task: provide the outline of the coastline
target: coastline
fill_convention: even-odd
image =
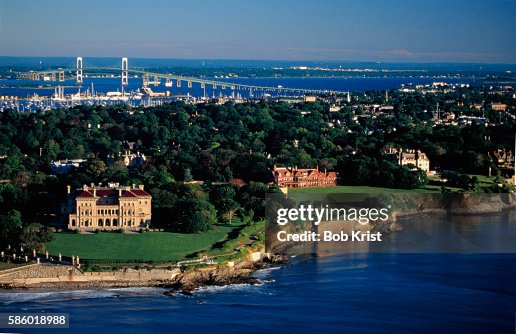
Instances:
[[[279,265],[285,262],[286,258],[280,255],[261,253],[259,257],[251,257],[235,261],[228,261],[220,264],[183,270],[177,269],[127,269],[111,272],[91,272],[78,274],[76,268],[69,266],[54,264],[42,264],[36,267],[22,268],[12,273],[0,274],[0,288],[6,291],[17,292],[59,290],[83,290],[140,287],[159,287],[169,289],[165,294],[171,296],[177,293],[191,295],[196,289],[206,286],[219,286],[242,283],[259,284],[258,280],[249,276],[257,270]],[[55,271],[56,275],[48,275],[48,271]],[[69,275],[59,275],[64,271],[68,271]]]
[[[190,295],[198,288],[206,286],[219,286],[244,283],[253,284],[261,284],[258,280],[252,277],[252,273],[258,270],[285,263],[288,259],[286,255],[289,249],[303,244],[296,242],[289,242],[273,249],[273,253],[266,253],[264,249],[249,254],[244,258],[236,260],[229,260],[216,264],[168,269],[156,268],[148,268],[140,269],[126,268],[121,270],[101,272],[84,272],[77,268],[70,265],[45,263],[29,265],[13,270],[0,271],[0,289],[9,290],[13,292],[47,290],[69,290],[102,289],[140,287],[158,287],[167,289],[166,295],[173,295],[179,293]],[[420,215],[493,215],[516,209],[516,204],[512,201],[495,205],[491,202],[478,202],[467,200],[458,205],[447,209],[436,208],[431,205],[413,210],[395,211],[391,220],[373,225],[373,230],[388,233],[402,231],[404,226],[397,220]]]

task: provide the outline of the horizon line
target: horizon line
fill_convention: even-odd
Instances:
[[[0,55],[0,58],[75,58],[79,57],[88,58],[112,58],[116,59],[124,57],[135,59],[166,60],[188,60],[211,61],[243,61],[256,62],[260,61],[275,62],[299,62],[344,63],[361,63],[384,64],[450,64],[473,65],[507,65],[516,66],[516,62],[512,63],[504,62],[479,62],[457,61],[449,60],[451,61],[419,61],[415,60],[407,61],[391,61],[369,60],[338,60],[334,59],[330,60],[312,59],[260,59],[238,58],[195,58],[173,57],[141,57],[137,56],[133,57],[129,56],[85,56],[81,55],[73,56],[57,56],[55,55],[51,56],[47,55],[43,56],[31,55]]]

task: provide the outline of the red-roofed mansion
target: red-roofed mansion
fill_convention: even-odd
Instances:
[[[299,188],[322,187],[336,186],[337,182],[337,173],[335,172],[319,171],[318,166],[314,169],[300,169],[296,166],[291,168],[281,167],[274,166],[272,173],[274,180],[274,185],[275,185],[281,188]]]
[[[137,186],[133,184],[132,187],[115,184],[109,184],[107,187],[97,186],[93,184],[89,187],[85,185],[81,188],[72,192],[69,185],[67,191],[68,192],[66,204],[62,206],[62,213],[68,216],[68,228],[73,230],[77,229],[84,230],[90,230],[101,229],[110,230],[123,228],[136,230],[142,228],[148,227],[151,222],[151,195],[145,191],[143,185]]]

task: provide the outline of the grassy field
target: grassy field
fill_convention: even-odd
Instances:
[[[441,193],[441,186],[434,183],[440,182],[440,176],[429,176],[429,180],[434,182],[433,183],[420,188],[411,190],[364,186],[340,186],[320,188],[303,188],[289,189],[289,197],[296,199],[302,198],[303,196],[308,195],[341,194],[382,194],[405,193]],[[489,177],[482,175],[466,174],[471,177],[474,176],[478,177],[480,187],[492,187],[495,177]],[[463,190],[462,188],[452,187],[445,187],[450,191],[455,192]]]
[[[313,201],[322,200],[329,194],[404,194],[431,193],[440,193],[440,187],[428,185],[423,188],[410,190],[402,189],[396,189],[365,186],[341,186],[318,188],[301,188],[289,189],[288,197],[296,201],[302,201],[309,200]]]
[[[401,193],[435,193],[441,191],[441,185],[427,185],[417,189],[408,190],[404,189],[398,189],[364,186],[340,186],[321,188],[305,188],[289,189],[289,195],[294,196],[297,194],[325,194],[330,193],[369,194],[378,194]],[[471,177],[476,175],[482,187],[489,187],[493,184],[495,177],[489,177],[482,175],[466,174]],[[440,182],[440,176],[429,176],[430,181]],[[453,191],[458,191],[462,190],[461,188],[451,187],[447,187],[448,190]]]
[[[236,229],[240,229],[240,222],[235,222],[232,226],[224,225],[214,226],[214,230],[201,234],[188,234],[164,232],[154,232],[123,234],[110,232],[102,232],[98,234],[81,234],[57,233],[53,242],[47,244],[46,248],[52,256],[56,257],[58,253],[67,256],[77,255],[83,259],[136,260],[163,262],[180,260],[193,253],[210,249],[213,244],[226,240],[229,233]]]
[[[427,186],[426,187],[412,190],[398,189],[376,187],[362,186],[334,186],[336,187],[316,188],[305,188],[289,189],[289,195],[302,194],[332,193],[369,194],[392,193],[419,193],[438,192],[440,191],[439,187]]]

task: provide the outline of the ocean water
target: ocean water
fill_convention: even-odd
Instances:
[[[514,65],[506,64],[486,64],[404,63],[350,62],[278,61],[234,60],[172,59],[157,59],[129,58],[129,69],[181,68],[224,67],[233,68],[289,68],[293,66],[326,67],[331,68],[399,70],[418,71],[412,72],[412,76],[403,77],[407,72],[399,77],[362,77],[344,78],[340,77],[316,78],[212,78],[216,80],[230,83],[274,87],[281,86],[288,88],[317,89],[339,91],[356,91],[396,89],[400,88],[402,84],[430,84],[436,81],[442,81],[450,83],[478,84],[474,75],[483,76],[487,73],[498,72],[515,71]],[[45,87],[49,84],[53,86],[61,85],[66,87],[65,94],[77,93],[78,87],[74,80],[68,80],[64,83],[22,80],[10,80],[0,79],[0,95],[15,95],[21,97],[26,97],[35,93],[41,96],[48,96],[53,93],[54,89]],[[75,57],[4,57],[0,56],[0,68],[11,69],[22,72],[30,70],[39,71],[57,67],[68,69],[75,68]],[[96,92],[116,91],[121,89],[120,78],[85,78],[81,88],[83,91],[90,88],[93,81]],[[155,86],[149,86],[156,92],[170,91],[172,95],[182,94],[190,94],[194,96],[202,96],[204,91],[199,84],[194,84],[192,88],[188,90],[186,82],[182,82],[182,87],[177,88],[175,81],[173,87]],[[84,57],[85,76],[88,72],[88,68],[101,67],[120,68],[120,58],[100,57]],[[206,85],[206,96],[231,95],[232,91],[228,87],[225,91],[219,87],[214,91],[210,85]],[[142,78],[129,77],[129,83],[124,90],[131,91],[142,87]],[[253,96],[259,96],[264,93],[275,95],[272,91],[255,91]],[[239,93],[244,97],[249,96],[249,91],[241,90],[234,93]],[[459,78],[450,76],[458,73],[464,77]],[[13,86],[20,85],[33,86],[21,88]],[[293,94],[283,90],[282,95]],[[446,77],[441,76],[446,73]]]
[[[264,283],[258,286],[243,284],[228,286],[203,288],[192,296],[166,297],[162,288],[143,288],[92,290],[65,292],[16,293],[5,292],[0,294],[0,312],[33,312],[40,313],[61,312],[70,313],[70,331],[77,333],[198,333],[202,332],[217,333],[303,333],[307,332],[350,333],[508,333],[514,332],[515,290],[515,254],[397,254],[352,254],[330,257],[298,256],[285,266],[258,271],[255,275]],[[17,333],[65,333],[63,329],[39,329],[35,330],[16,330]]]
[[[430,84],[437,81],[453,84],[476,84],[476,80],[469,78],[446,78],[424,77],[375,77],[373,78],[213,78],[213,80],[224,82],[257,86],[275,87],[282,86],[286,89],[293,88],[339,91],[362,92],[369,90],[387,90],[400,88],[404,85]],[[62,83],[24,80],[10,80],[0,79],[0,95],[17,96],[24,98],[36,94],[40,96],[51,96],[54,92],[54,87],[58,85],[65,86],[64,94],[74,94],[78,92],[80,87],[81,93],[90,88],[92,83],[95,92],[103,93],[111,91],[121,91],[120,78],[85,78],[83,84],[79,87],[73,80],[68,80]],[[176,86],[177,82],[173,80],[173,87],[165,87],[163,82],[158,86],[148,86],[155,92],[164,92],[169,91],[171,95],[190,95],[199,97],[204,95],[204,91],[199,84],[194,83],[191,89],[187,87],[187,82],[182,81],[180,88]],[[210,85],[206,85],[206,97],[230,96],[234,91],[235,95],[239,93],[244,97],[249,97],[249,90],[238,90],[232,91],[229,86],[222,90],[219,85],[216,90]],[[128,85],[123,89],[127,91],[135,91],[142,87],[142,78],[130,77]],[[268,90],[253,91],[255,98],[263,94],[278,95],[275,91]],[[299,93],[283,90],[280,95],[299,95]],[[46,85],[53,85],[49,89]],[[26,86],[20,89],[19,85]],[[38,89],[38,85],[43,86]]]

